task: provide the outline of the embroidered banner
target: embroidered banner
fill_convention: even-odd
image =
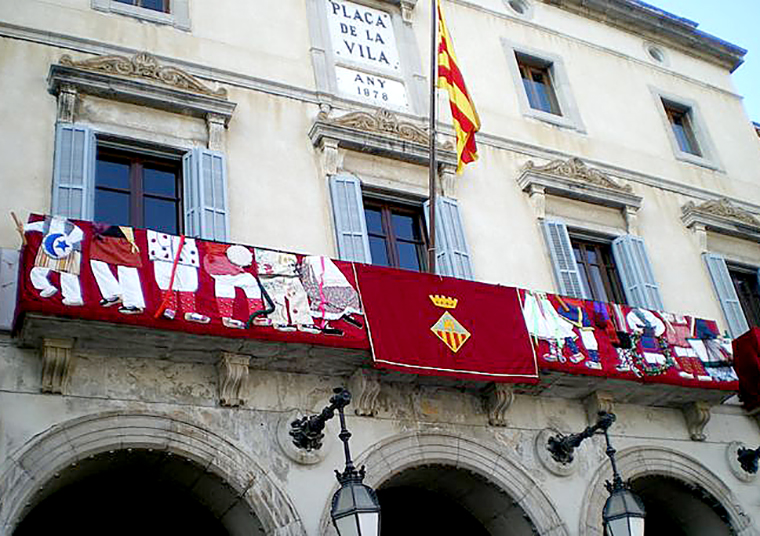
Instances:
[[[538,382],[538,370],[534,353],[525,325],[521,320],[520,306],[517,289],[369,265],[356,264],[357,284],[364,306],[374,362],[377,367],[425,375],[442,375],[472,380],[506,382],[534,383]]]
[[[635,381],[727,390],[738,389],[737,377],[732,366],[731,340],[721,336],[714,321],[608,303],[588,301],[522,290],[521,293],[525,322],[535,347],[541,369]]]
[[[365,349],[368,344],[359,298],[353,286],[355,279],[352,264],[318,256],[306,256],[233,244],[219,243],[157,232],[33,214],[23,229],[27,242],[22,255],[23,268],[19,296],[19,311],[47,313],[61,316],[228,337],[239,337]]]

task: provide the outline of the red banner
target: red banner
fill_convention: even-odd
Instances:
[[[366,313],[366,319],[375,366],[411,373],[485,381],[533,383],[538,382],[538,370],[534,353],[521,313],[517,289],[369,265],[356,264],[357,284]]]

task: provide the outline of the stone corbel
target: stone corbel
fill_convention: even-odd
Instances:
[[[242,396],[242,388],[249,373],[250,356],[236,354],[222,351],[220,360],[218,364],[219,382],[219,399],[220,405],[225,406],[236,407],[244,404],[244,400]]]
[[[320,143],[320,147],[322,154],[322,166],[324,175],[328,176],[336,174],[343,164],[343,156],[339,148],[339,144],[338,140],[329,138],[323,138]]]
[[[75,86],[67,84],[63,84],[60,88],[57,98],[58,109],[57,112],[57,121],[62,122],[71,123],[75,122],[75,118],[78,99],[78,92]]]
[[[377,400],[381,387],[379,379],[379,374],[376,370],[358,369],[351,377],[349,381],[349,389],[353,395],[352,404],[356,415],[372,417],[376,415],[378,411]]]
[[[536,217],[540,220],[545,219],[546,197],[545,187],[537,184],[531,184],[529,187],[527,192],[529,197],[529,201]]]
[[[485,408],[488,414],[488,421],[491,426],[503,427],[507,426],[507,420],[506,415],[514,400],[514,390],[512,384],[500,383],[491,383],[483,391]]]
[[[208,149],[223,152],[225,148],[225,125],[226,121],[224,117],[218,114],[210,113],[206,115],[206,122],[208,133]]]
[[[694,238],[697,246],[699,247],[699,251],[702,253],[708,252],[707,239],[707,230],[706,225],[699,223],[695,223],[692,227]]]
[[[456,173],[456,168],[452,166],[444,165],[440,167],[439,172],[441,191],[444,196],[455,199],[457,196],[458,179]]]
[[[73,353],[74,339],[53,339],[45,338],[42,342],[41,354],[42,360],[42,365],[41,388],[42,392],[57,394],[64,394],[70,380],[73,368]]]
[[[412,16],[415,5],[418,0],[400,0],[401,14],[403,22],[408,24],[412,24]]]
[[[704,428],[709,421],[711,416],[710,409],[710,405],[704,402],[692,402],[683,407],[683,412],[689,432],[690,438],[694,441],[705,441],[706,437],[704,433]]]
[[[638,209],[634,207],[630,206],[623,207],[623,214],[626,225],[627,233],[633,235],[638,235],[639,233],[637,213],[638,215]]]
[[[614,398],[612,393],[601,391],[594,391],[583,400],[584,407],[586,411],[588,422],[591,425],[597,422],[598,418],[599,412],[614,413]]]

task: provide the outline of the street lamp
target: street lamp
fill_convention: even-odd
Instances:
[[[758,460],[760,457],[760,447],[754,450],[745,448],[739,448],[737,454],[737,458],[743,470],[749,473],[754,474],[758,472]]]
[[[614,414],[600,411],[597,422],[579,433],[566,436],[559,434],[549,438],[547,448],[556,462],[564,464],[572,463],[574,449],[580,445],[582,441],[594,435],[600,431],[604,434],[606,443],[606,453],[610,460],[613,472],[612,482],[606,481],[605,486],[610,494],[603,509],[603,522],[606,536],[644,536],[644,527],[645,509],[640,499],[630,490],[630,484],[623,481],[618,471],[615,458],[615,450],[611,445],[608,430],[616,418]]]
[[[326,421],[334,417],[336,408],[339,414],[341,430],[338,436],[344,444],[345,466],[344,472],[334,471],[341,487],[333,496],[331,506],[331,518],[340,536],[379,536],[380,522],[380,507],[375,491],[363,483],[365,472],[364,465],[357,470],[352,461],[348,444],[351,433],[346,429],[344,409],[351,401],[351,393],[343,387],[333,389],[334,394],[330,399],[330,404],[317,415],[305,416],[292,422],[290,434],[296,447],[308,450],[316,450],[322,446],[323,432]]]

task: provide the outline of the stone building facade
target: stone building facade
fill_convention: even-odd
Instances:
[[[602,535],[601,513],[611,472],[599,436],[585,443],[570,466],[555,463],[543,447],[551,433],[581,431],[602,408],[618,415],[612,433],[621,473],[649,505],[654,533],[760,535],[760,487],[734,460],[738,447],[760,445],[758,421],[728,392],[543,372],[538,386],[497,384],[373,370],[369,351],[185,333],[34,313],[16,317],[20,236],[11,218],[0,225],[0,534],[32,534],[53,528],[86,531],[111,523],[115,531],[204,531],[217,534],[334,535],[328,511],[343,453],[332,421],[321,450],[302,453],[291,444],[287,426],[295,417],[321,410],[336,385],[348,385],[354,395],[348,418],[353,454],[367,469],[366,483],[379,490],[386,532],[433,530],[492,534]],[[360,262],[384,262],[406,268],[424,264],[427,186],[427,71],[430,7],[424,0],[361,0],[235,1],[0,0],[0,182],[0,213],[51,214],[90,221],[125,217],[134,228],[160,225],[177,234]],[[646,270],[646,294],[636,306],[716,320],[721,333],[737,336],[760,320],[756,274],[760,264],[760,144],[730,79],[746,51],[699,31],[694,23],[633,0],[449,0],[442,3],[469,89],[482,120],[478,160],[457,177],[447,108],[440,98],[439,192],[443,199],[441,229],[450,234],[448,276],[604,301],[631,300],[633,272]],[[131,181],[146,169],[176,177],[173,192],[139,193],[142,205],[119,203],[114,197],[135,187],[108,183],[121,165]],[[587,259],[569,270],[558,267],[558,255],[575,252]],[[605,256],[608,275],[595,280],[593,255]],[[615,252],[627,246],[644,254],[626,265]],[[396,216],[416,230],[407,236],[392,223]]]

